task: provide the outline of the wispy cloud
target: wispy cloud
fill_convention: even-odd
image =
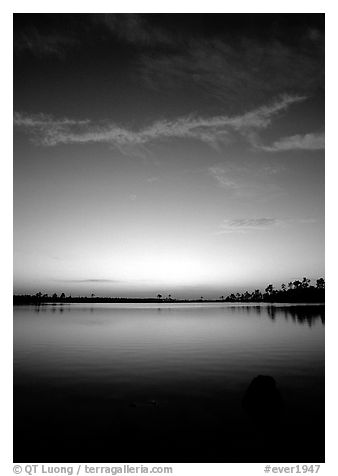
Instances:
[[[264,201],[283,196],[285,191],[280,184],[274,182],[271,178],[271,173],[263,168],[257,169],[254,164],[239,165],[238,162],[230,162],[215,165],[208,167],[207,172],[220,188],[224,190],[228,197],[236,199],[251,199],[253,198]],[[269,175],[269,180],[265,179]]]
[[[318,221],[313,218],[303,218],[299,219],[289,218],[278,218],[262,217],[260,218],[248,218],[232,219],[224,220],[221,224],[217,233],[215,234],[242,233],[246,233],[254,231],[262,231],[270,229],[277,227],[293,226],[298,225],[309,225],[314,224]]]
[[[275,218],[270,218],[262,217],[264,218],[245,219],[241,219],[225,220],[221,225],[218,234],[237,233],[245,233],[254,230],[265,230],[274,227],[279,221]]]
[[[73,126],[83,126],[91,123],[89,120],[77,120],[65,118],[61,119],[56,119],[49,115],[41,113],[37,114],[30,115],[18,113],[14,113],[14,125],[25,128],[29,129],[30,128],[38,130],[43,129],[54,129],[56,130]]]
[[[239,181],[233,177],[233,172],[226,167],[218,165],[208,167],[208,171],[211,177],[215,179],[219,186],[223,188],[233,190],[235,191],[242,188]]]
[[[325,148],[325,138],[324,133],[309,133],[304,135],[295,135],[283,138],[275,142],[269,146],[260,146],[259,148],[265,151],[272,152],[278,152],[294,150],[321,150]]]
[[[293,96],[285,95],[269,105],[265,105],[243,114],[234,116],[222,115],[210,117],[197,117],[189,116],[178,118],[174,120],[165,120],[157,121],[145,128],[137,130],[133,130],[108,121],[103,121],[99,123],[95,123],[89,120],[77,120],[66,118],[58,119],[41,114],[37,115],[29,115],[21,113],[14,113],[14,125],[20,128],[30,135],[34,142],[41,145],[50,146],[61,144],[107,143],[122,148],[126,146],[141,146],[156,141],[166,140],[174,138],[179,139],[195,139],[216,147],[220,144],[233,139],[238,133],[250,141],[250,131],[259,130],[268,127],[275,116],[288,109],[291,105],[305,100],[305,96]]]
[[[159,177],[155,176],[150,176],[152,177],[148,177],[147,180],[148,183],[154,183],[159,181],[160,180]]]

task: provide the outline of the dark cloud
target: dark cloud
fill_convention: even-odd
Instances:
[[[324,57],[323,52],[324,42],[322,34],[319,39],[313,42],[309,40],[302,40],[297,48],[273,39],[267,43],[245,37],[239,38],[237,42],[220,39],[190,41],[187,47],[172,53],[165,53],[156,55],[145,53],[137,60],[138,73],[148,87],[165,91],[191,88],[228,106],[232,104],[255,104],[259,101],[263,101],[268,97],[286,92],[291,94],[296,92],[308,94],[324,87]]]
[[[101,284],[108,283],[121,283],[125,281],[110,279],[103,279],[89,278],[87,279],[62,279],[63,282],[79,284],[82,283],[93,283],[93,284],[97,283]]]
[[[175,37],[163,28],[149,21],[149,15],[135,14],[97,14],[92,17],[93,24],[96,25],[105,27],[107,32],[119,39],[120,41],[132,44],[141,47],[167,46],[175,45],[176,41]]]
[[[286,93],[292,95],[313,95],[324,90],[324,17],[320,15],[254,15],[221,14],[217,15],[153,14],[55,14],[24,15],[17,14],[14,18],[14,51],[21,56],[28,53],[42,59],[48,56],[80,62],[79,72],[83,67],[90,78],[95,67],[102,68],[114,77],[115,62],[122,64],[124,80],[131,82],[138,91],[150,95],[156,93],[159,102],[177,95],[186,96],[187,110],[192,109],[187,105],[203,101],[217,113],[226,105],[227,112],[232,113],[255,107],[273,97]],[[69,75],[76,74],[76,68]],[[105,58],[103,63],[97,58]]]
[[[44,32],[40,31],[35,27],[29,27],[16,33],[14,37],[14,52],[19,55],[28,52],[34,56],[41,58],[48,56],[52,56],[64,59],[69,51],[80,46],[79,40],[74,36],[60,32]]]
[[[18,54],[29,53],[37,57],[54,56],[61,58],[72,52],[74,48],[85,50],[92,49],[98,52],[103,49],[121,48],[123,44],[130,45],[140,48],[163,46],[168,47],[177,43],[175,36],[150,20],[151,16],[139,14],[43,14],[36,15],[32,14],[23,15],[18,13],[14,17],[14,51]]]

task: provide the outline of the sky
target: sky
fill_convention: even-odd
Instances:
[[[324,275],[324,14],[14,14],[14,293],[53,292],[80,295],[152,297],[159,293],[176,297],[215,297],[246,289],[264,289],[270,282],[276,286],[306,276],[314,281]]]

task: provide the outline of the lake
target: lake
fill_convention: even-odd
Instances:
[[[190,304],[62,304],[14,307],[14,462],[302,462],[324,462],[324,306],[316,305],[206,303]],[[248,411],[243,405],[243,399],[251,382],[257,375],[272,376],[282,403],[281,407],[266,414],[263,409]]]

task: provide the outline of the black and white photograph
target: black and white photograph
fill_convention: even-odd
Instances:
[[[316,473],[325,458],[325,13],[18,13],[13,13],[13,462],[19,465],[31,463],[152,463],[163,469],[173,463],[254,463],[271,464],[308,465],[306,471]]]

